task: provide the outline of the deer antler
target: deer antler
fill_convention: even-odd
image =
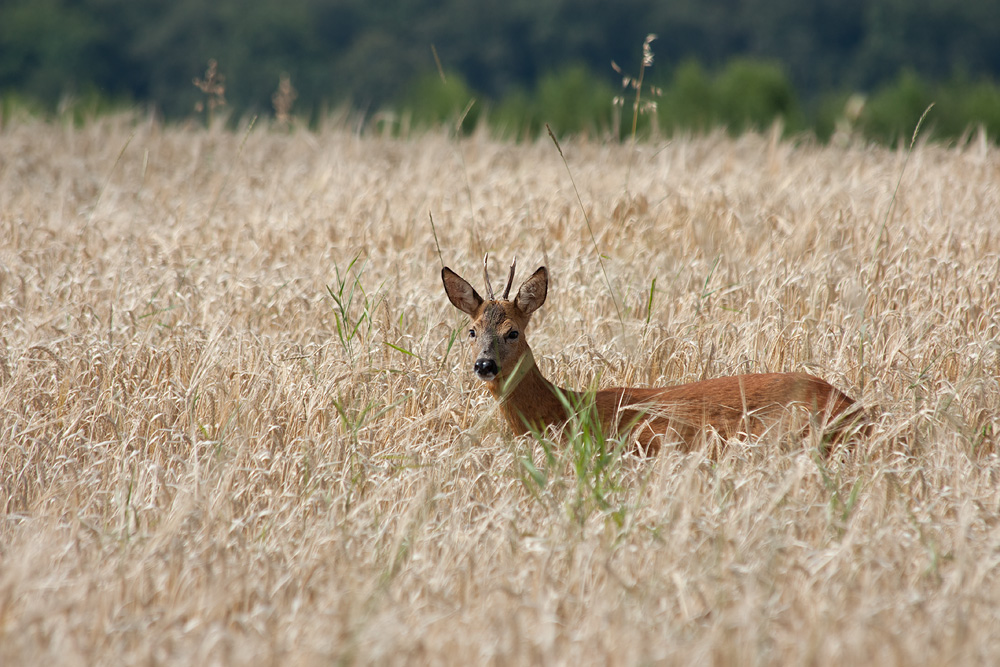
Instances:
[[[511,288],[515,273],[516,261],[516,255],[515,255],[510,266],[510,269],[506,286],[502,298],[506,301],[509,297],[509,293]]]
[[[488,300],[493,301],[495,300],[494,293],[490,281],[488,273],[488,251],[484,256],[484,276],[488,299]]]

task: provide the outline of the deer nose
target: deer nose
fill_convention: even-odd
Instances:
[[[491,379],[497,375],[499,371],[498,367],[495,361],[491,359],[484,359],[478,359],[474,364],[474,372],[480,377],[484,379]]]

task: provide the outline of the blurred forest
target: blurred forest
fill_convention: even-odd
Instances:
[[[283,0],[279,3],[236,0],[1,0],[0,5],[0,92],[6,112],[14,105],[51,113],[69,100],[96,109],[135,104],[149,106],[168,119],[190,118],[206,94],[192,83],[214,59],[224,80],[227,112],[235,116],[274,112],[273,97],[284,74],[294,87],[294,115],[310,122],[337,108],[350,108],[365,118],[420,124],[448,121],[476,100],[465,120],[470,124],[485,114],[502,133],[518,136],[535,134],[546,121],[562,132],[599,132],[631,125],[633,91],[621,89],[621,75],[611,69],[612,60],[634,77],[640,73],[644,38],[655,32],[654,65],[646,71],[644,98],[657,102],[655,120],[644,118],[643,128],[655,123],[662,130],[702,130],[722,124],[735,131],[781,120],[789,131],[811,129],[826,139],[845,118],[876,138],[892,140],[910,131],[928,104],[937,104],[929,123],[940,136],[954,136],[980,124],[994,137],[1000,134],[1000,4],[994,0],[696,0],[599,2],[595,0]],[[624,93],[626,98],[617,117],[609,100]],[[448,79],[442,82],[432,46]]]

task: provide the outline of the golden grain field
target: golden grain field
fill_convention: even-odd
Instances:
[[[405,140],[360,136],[341,123],[314,132],[175,128],[142,117],[116,116],[75,126],[26,120],[4,124],[0,138],[0,665],[421,664],[994,664],[1000,661],[1000,192],[1000,150],[977,135],[957,148],[918,142],[912,153],[866,146],[828,147],[765,136],[682,138],[636,146],[564,139],[565,164],[551,141],[515,146],[477,135],[460,141],[434,134]],[[563,386],[657,385],[749,371],[807,371],[822,376],[872,409],[873,433],[826,460],[812,438],[727,442],[720,457],[666,451],[652,460],[617,456],[598,465],[569,445],[550,451],[529,438],[513,439],[472,377],[464,349],[465,318],[448,303],[439,278],[442,261],[480,287],[483,253],[493,255],[496,283],[516,252],[522,279],[543,263],[553,276],[548,299],[528,335],[542,370]]]

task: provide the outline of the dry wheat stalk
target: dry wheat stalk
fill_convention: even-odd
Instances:
[[[621,193],[631,148],[595,143],[563,143],[623,311],[624,335],[604,278],[593,271],[593,244],[582,241],[583,219],[559,157],[547,142],[515,147],[472,137],[462,166],[453,143],[434,135],[397,143],[331,127],[318,133],[253,131],[241,152],[242,135],[172,127],[121,116],[78,128],[25,122],[0,128],[0,664],[360,662],[775,663],[798,664],[995,662],[1000,656],[996,432],[1000,403],[1000,246],[997,148],[983,144],[915,148],[879,251],[872,253],[902,157],[870,147],[826,148],[757,136],[676,138],[667,146],[638,146],[626,196]],[[549,466],[537,444],[508,437],[448,337],[463,322],[441,293],[429,209],[448,263],[472,269],[485,250],[550,266],[553,295],[532,338],[539,362],[555,381],[573,386],[662,384],[749,370],[816,370],[885,413],[856,454],[824,464],[804,444],[780,436],[733,448],[711,466],[700,453],[622,461],[601,508],[582,495],[565,451]],[[480,229],[469,235],[466,172]],[[523,459],[549,474],[544,488],[532,484]],[[336,334],[343,323],[361,323],[349,342]],[[355,275],[366,291],[347,300]]]

